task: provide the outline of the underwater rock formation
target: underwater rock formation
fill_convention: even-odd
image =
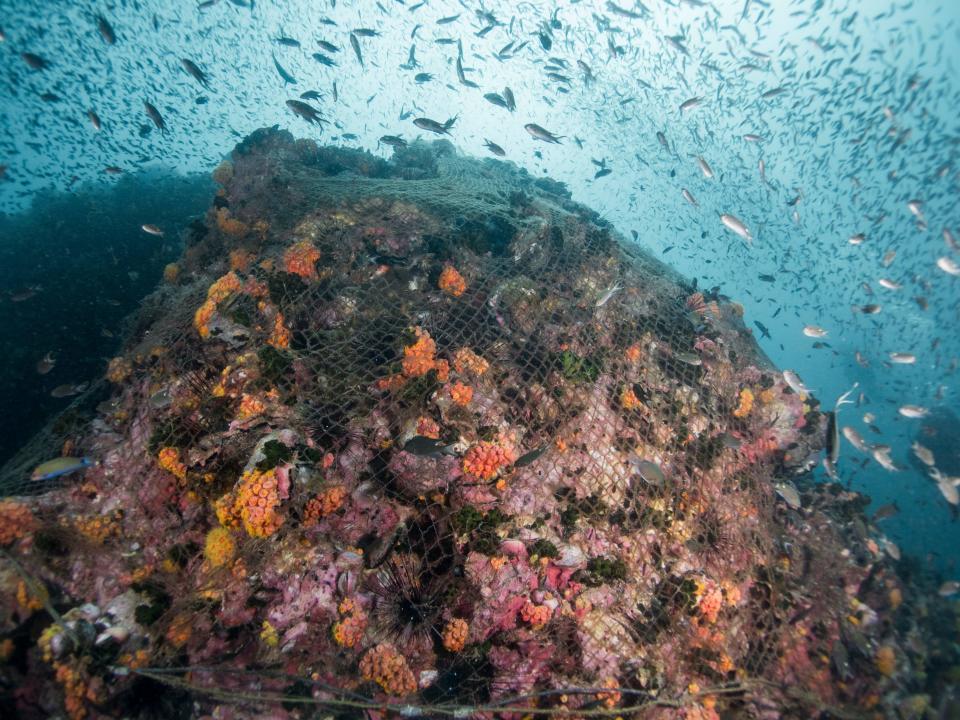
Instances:
[[[612,711],[652,718],[812,717],[826,708],[890,704],[912,661],[890,618],[905,594],[863,519],[865,499],[833,485],[814,487],[798,478],[820,451],[826,423],[815,399],[796,394],[756,346],[738,305],[720,294],[698,289],[623,239],[555,182],[534,179],[507,162],[463,158],[444,142],[399,148],[389,163],[360,151],[321,147],[273,128],[255,132],[213,173],[222,190],[108,372],[113,391],[88,422],[70,427],[67,451],[97,460],[81,477],[21,485],[31,493],[0,505],[3,640],[5,681],[20,688],[8,705],[27,718],[66,709],[72,718],[148,715],[144,693],[172,716],[296,717],[310,701],[347,716],[386,717],[391,706],[423,718],[458,708],[464,717],[512,717],[562,707],[579,716]]]

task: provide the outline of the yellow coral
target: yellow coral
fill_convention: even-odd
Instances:
[[[118,510],[111,514],[76,518],[73,522],[75,528],[90,541],[99,544],[104,543],[107,539],[120,536],[120,527],[119,522],[123,514]]]
[[[465,647],[468,636],[469,628],[467,621],[459,618],[456,618],[449,621],[443,629],[442,640],[444,648],[450,652],[456,653],[462,651]]]
[[[180,453],[177,448],[168,446],[161,449],[158,453],[158,463],[161,469],[164,469],[182,481],[186,479],[187,469],[185,464],[180,461]]]
[[[235,555],[236,549],[236,544],[229,529],[225,527],[218,527],[209,531],[206,536],[204,546],[204,556],[208,562],[213,567],[220,567],[231,561]]]
[[[368,620],[366,615],[361,608],[348,598],[341,602],[338,610],[342,617],[334,625],[332,631],[334,640],[339,646],[351,648],[359,644],[366,629]]]
[[[741,390],[739,397],[739,405],[733,412],[733,416],[740,418],[746,417],[751,412],[754,401],[754,394],[748,387]]]
[[[239,519],[247,533],[253,537],[268,537],[278,530],[285,520],[276,510],[280,503],[278,483],[274,469],[263,471],[255,469],[244,473],[232,501],[232,508],[230,512],[223,512],[222,524],[228,525],[231,516]],[[218,518],[222,509],[218,506]]]
[[[464,277],[453,267],[448,264],[441,273],[439,280],[439,288],[444,292],[454,297],[460,297],[465,291],[467,286]]]
[[[36,521],[31,511],[26,505],[11,499],[0,500],[0,546],[9,545],[31,533],[36,527]]]
[[[376,682],[388,695],[403,696],[411,694],[417,690],[417,683],[403,655],[398,652],[394,646],[387,643],[381,643],[366,652],[360,662],[360,671],[364,680]]]
[[[237,414],[237,419],[242,420],[246,420],[263,414],[266,409],[266,405],[261,399],[254,395],[243,393],[241,397],[241,402]]]
[[[267,620],[263,620],[260,636],[261,641],[268,647],[275,648],[279,643],[279,636],[277,631],[273,625]]]

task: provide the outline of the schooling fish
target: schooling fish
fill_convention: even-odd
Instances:
[[[147,101],[144,101],[145,112],[154,124],[162,133],[166,133],[166,124],[156,107]]]
[[[142,230],[147,233],[153,235],[160,237],[164,237],[164,232],[161,228],[154,224],[148,224],[142,224]]]
[[[91,458],[85,457],[60,457],[40,464],[31,472],[31,481],[39,481],[48,480],[63,476],[83,469],[91,466],[95,463]]]
[[[492,153],[497,156],[502,157],[506,156],[505,150],[499,145],[488,140],[485,140],[484,145]]]
[[[350,43],[361,66],[364,67],[364,63],[362,53],[357,35],[354,33],[350,33],[349,37]]]
[[[181,64],[185,70],[189,74],[205,89],[209,89],[208,78],[206,74],[192,61],[186,58],[181,58]]]
[[[116,41],[116,36],[114,30],[108,21],[101,15],[97,15],[97,27],[104,41],[108,44],[113,45]]]
[[[101,130],[102,125],[99,117],[96,112],[91,109],[87,111],[87,115],[91,123],[96,131]]]
[[[560,139],[565,136],[557,136],[544,128],[534,123],[527,123],[524,127],[527,132],[536,139],[549,143],[560,144]]]
[[[301,117],[311,124],[321,124],[323,120],[318,110],[306,103],[298,100],[287,100],[286,105],[297,115]]]
[[[442,124],[429,118],[417,118],[413,121],[416,126],[422,129],[438,134],[449,134],[449,130],[453,127],[457,119],[457,115]]]
[[[282,67],[279,63],[274,55],[272,55],[273,62],[277,71],[285,83],[296,84],[295,78]]]

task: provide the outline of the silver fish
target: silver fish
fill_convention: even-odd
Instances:
[[[532,123],[527,123],[524,127],[527,132],[536,139],[546,142],[556,144],[560,144],[560,139],[564,137],[555,135],[539,125]]]
[[[749,230],[740,219],[730,214],[721,214],[720,217],[721,222],[729,229],[745,240],[748,244],[752,244],[753,239]]]

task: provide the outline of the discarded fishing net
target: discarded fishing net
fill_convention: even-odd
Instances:
[[[465,159],[444,142],[398,149],[390,163],[359,151],[324,148],[273,129],[252,134],[213,175],[222,189],[141,314],[123,355],[110,361],[105,380],[3,472],[9,499],[0,504],[0,612],[6,707],[28,718],[66,710],[71,717],[297,717],[323,707],[324,717],[524,717],[538,712],[664,718],[811,717],[822,709],[877,705],[910,659],[888,619],[907,593],[883,562],[861,516],[866,499],[832,485],[797,490],[790,479],[816,459],[826,425],[815,400],[794,393],[758,349],[731,299],[694,286],[622,239],[594,213],[572,201],[563,186],[498,161]],[[95,459],[84,474],[47,482],[26,480],[46,442],[49,451]]]

